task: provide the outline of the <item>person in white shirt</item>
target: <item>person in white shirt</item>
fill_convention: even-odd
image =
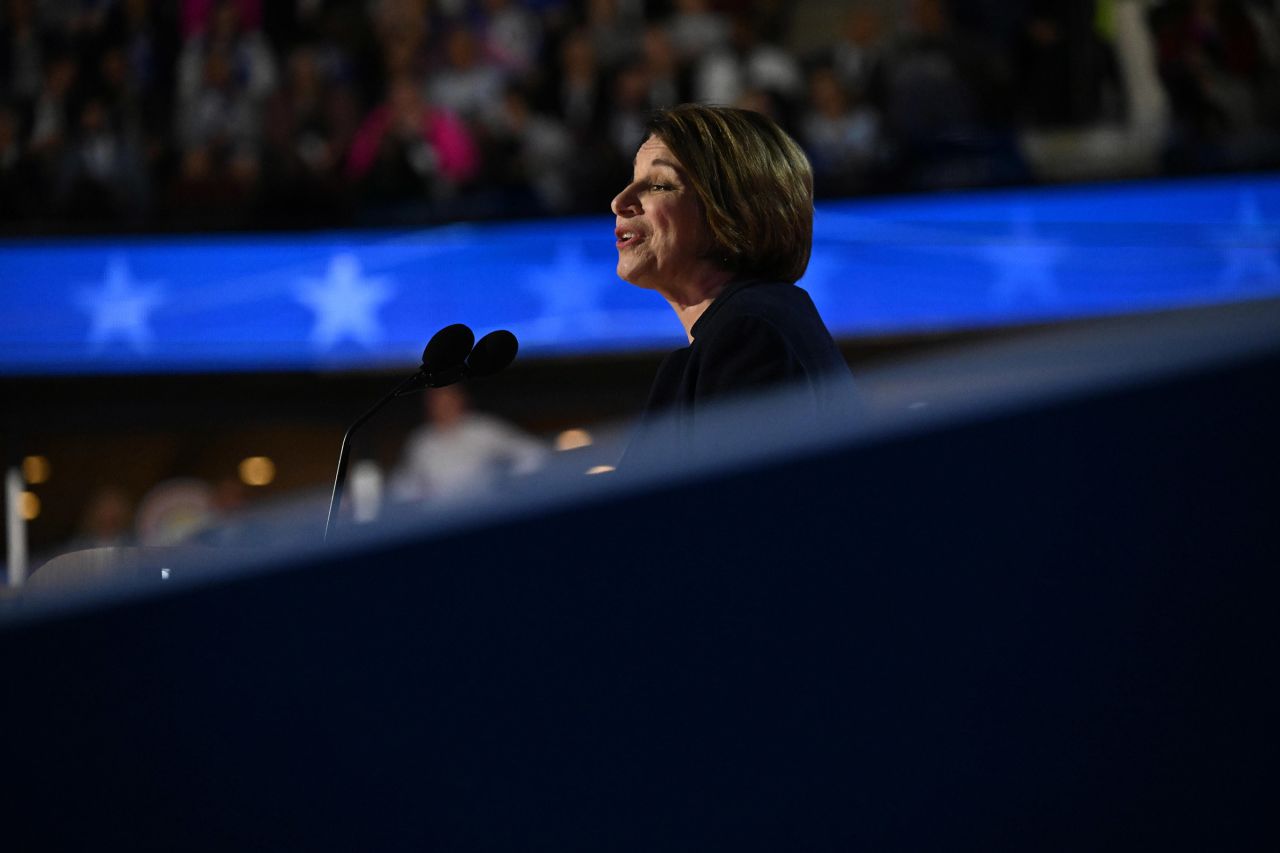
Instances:
[[[498,418],[471,410],[465,392],[456,385],[427,391],[424,406],[428,422],[413,431],[406,442],[401,461],[391,478],[390,489],[392,499],[403,502],[420,501],[432,503],[450,502],[488,492],[505,478],[532,473],[542,467],[549,450],[539,441]]]

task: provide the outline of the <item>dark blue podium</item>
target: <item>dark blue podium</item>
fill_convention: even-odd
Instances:
[[[299,548],[160,584],[33,598],[11,608],[0,631],[3,708],[0,835],[8,849],[261,849],[568,850],[1275,849],[1279,572],[1280,305],[1260,304],[1117,322],[892,369],[864,380],[865,422],[789,425],[774,401],[724,412],[724,454],[682,471],[622,472],[435,525],[362,532],[329,549]]]

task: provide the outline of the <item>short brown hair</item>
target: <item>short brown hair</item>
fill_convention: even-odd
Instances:
[[[661,140],[686,169],[687,178],[705,208],[708,225],[714,241],[711,257],[731,272],[790,282],[800,279],[808,265],[812,243],[813,207],[813,171],[801,147],[772,120],[757,112],[727,107],[686,104],[654,112],[646,127],[648,134]]]

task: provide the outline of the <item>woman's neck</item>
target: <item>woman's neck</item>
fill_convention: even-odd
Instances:
[[[716,299],[732,279],[732,274],[722,270],[718,270],[686,287],[664,291],[663,295],[676,313],[685,330],[690,344],[694,340],[692,329],[710,304]]]

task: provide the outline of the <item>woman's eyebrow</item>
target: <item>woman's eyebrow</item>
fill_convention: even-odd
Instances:
[[[651,166],[666,166],[678,172],[682,172],[682,167],[677,163],[661,158],[656,158],[648,164]],[[633,171],[635,170],[638,164],[638,158],[633,160]]]

